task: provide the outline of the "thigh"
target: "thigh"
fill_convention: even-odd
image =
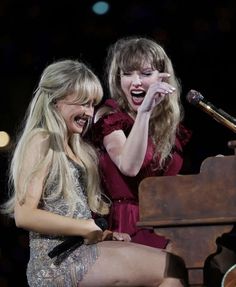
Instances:
[[[89,287],[100,286],[104,287],[109,286],[155,286],[163,279],[166,262],[166,252],[156,248],[128,242],[110,241],[106,241],[98,243],[99,251],[99,257],[95,263],[84,277],[79,286],[84,287]]]

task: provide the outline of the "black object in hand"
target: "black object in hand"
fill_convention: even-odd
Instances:
[[[54,247],[48,254],[49,258],[53,258],[60,255],[66,251],[70,253],[71,252],[80,246],[84,243],[84,238],[81,236],[70,236],[72,237],[68,238],[61,243]],[[108,227],[107,221],[103,218],[96,218],[95,221],[96,225],[98,225],[103,231],[107,229]],[[57,262],[59,266],[59,264],[61,263]],[[60,262],[63,260],[59,260]]]

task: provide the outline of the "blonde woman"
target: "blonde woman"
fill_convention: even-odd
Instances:
[[[131,286],[184,286],[183,280],[185,275],[184,265],[180,258],[158,249],[131,243],[128,235],[121,233],[112,233],[97,226],[91,212],[100,216],[107,214],[109,207],[102,199],[97,168],[97,159],[95,151],[83,138],[93,116],[94,106],[99,103],[103,95],[101,84],[93,72],[81,62],[73,60],[63,60],[51,64],[44,70],[28,111],[23,131],[16,146],[11,163],[11,170],[10,177],[13,195],[4,206],[3,211],[14,216],[17,227],[29,230],[30,238],[30,257],[27,268],[27,278],[30,287],[51,286],[60,286],[67,287],[78,286],[82,287]],[[52,258],[48,255],[54,248],[72,236],[84,239],[83,244],[71,250],[65,250],[61,260],[57,261],[58,257]]]

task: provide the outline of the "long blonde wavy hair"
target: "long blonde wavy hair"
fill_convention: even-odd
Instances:
[[[139,37],[129,37],[119,39],[116,43],[112,45],[108,51],[108,53],[106,65],[107,81],[110,97],[116,100],[121,109],[135,116],[134,112],[130,107],[126,97],[121,87],[120,75],[122,70],[125,71],[140,70],[145,62],[150,63],[153,69],[170,74],[169,78],[164,80],[176,88],[175,92],[169,96],[166,96],[162,102],[154,108],[149,123],[149,133],[155,145],[155,157],[158,153],[160,157],[160,166],[170,154],[170,153],[175,141],[175,137],[178,126],[183,117],[183,109],[180,101],[181,87],[180,83],[176,77],[174,71],[171,61],[162,47],[153,40],[151,39]]]
[[[64,143],[67,137],[67,130],[64,120],[56,108],[54,103],[63,98],[69,94],[76,93],[77,97],[76,103],[80,104],[86,103],[89,97],[93,96],[95,105],[101,101],[103,94],[102,87],[98,78],[86,65],[76,60],[60,60],[49,65],[43,72],[38,87],[35,92],[26,114],[24,127],[13,154],[11,162],[9,178],[9,185],[11,193],[11,198],[3,205],[3,213],[13,215],[15,202],[17,199],[21,205],[24,201],[30,180],[40,169],[45,164],[50,161],[50,170],[44,183],[43,193],[42,198],[48,195],[44,192],[54,183],[57,182],[55,193],[48,200],[62,196],[69,201],[72,211],[74,210],[77,195],[74,186],[74,180],[71,174],[65,152]],[[98,165],[97,156],[94,148],[84,140],[82,135],[78,134],[74,134],[70,140],[70,145],[73,152],[81,161],[87,176],[85,190],[87,194],[89,206],[91,210],[97,213],[104,214],[108,213],[108,206],[102,199],[100,187],[100,181],[97,167]],[[26,155],[27,149],[27,144],[39,131],[50,138],[50,147],[48,153],[42,161],[38,163],[23,180],[23,189],[18,189],[20,178],[21,164]]]

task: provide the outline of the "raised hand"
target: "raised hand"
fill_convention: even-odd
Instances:
[[[175,87],[164,81],[162,80],[171,76],[167,73],[159,73],[158,76],[157,81],[153,83],[150,85],[146,95],[141,105],[138,110],[138,111],[143,112],[151,112],[153,108],[161,102],[167,95],[171,94],[175,91]]]

